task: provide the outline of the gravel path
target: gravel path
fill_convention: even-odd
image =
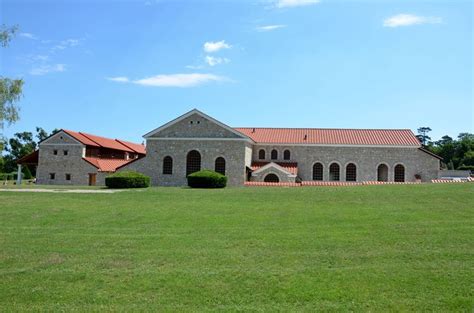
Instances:
[[[26,189],[4,189],[0,188],[0,192],[4,191],[15,192],[28,192],[59,193],[104,193],[109,194],[119,192],[123,190],[102,190],[74,189],[32,189],[34,188]]]

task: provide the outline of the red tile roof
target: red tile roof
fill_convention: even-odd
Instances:
[[[86,133],[82,132],[77,132],[63,129],[63,131],[85,145],[96,147],[106,148],[140,154],[146,154],[145,147],[144,145],[134,143],[117,139],[112,139]]]
[[[234,128],[238,131],[249,137],[257,143],[290,144],[323,144],[346,145],[377,145],[400,146],[420,146],[420,143],[411,130],[405,129],[396,130],[384,129],[328,129],[306,128]]]
[[[87,158],[82,158],[86,161],[97,168],[101,172],[115,172],[117,168],[122,166],[135,160],[136,159],[131,159],[127,160],[123,159],[105,159],[86,157]]]
[[[284,168],[286,170],[292,174],[297,175],[298,170],[297,163],[291,162],[273,162]],[[253,171],[257,170],[266,165],[272,162],[253,162],[251,166],[252,171]]]
[[[100,147],[100,145],[78,132],[67,130],[63,129],[63,131],[77,140],[82,143],[82,144],[96,147]]]
[[[116,139],[117,141],[123,145],[124,145],[135,151],[136,153],[145,154],[146,154],[145,146],[142,144],[138,144],[122,140]]]
[[[101,147],[106,148],[125,151],[128,152],[134,152],[133,150],[117,141],[114,139],[107,138],[90,134],[87,134],[82,132],[80,133],[101,146]]]

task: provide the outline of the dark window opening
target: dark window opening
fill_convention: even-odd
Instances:
[[[266,158],[265,153],[266,155],[265,150],[261,149],[260,151],[259,149],[259,158],[260,160],[264,160]]]
[[[58,150],[53,150],[53,154],[56,155],[58,154]]]
[[[170,156],[166,156],[163,160],[163,166],[162,173],[166,175],[171,175],[172,173],[173,164],[173,160]]]
[[[383,182],[387,182],[388,180],[388,166],[384,164],[380,164],[377,169],[377,181]]]
[[[199,152],[195,150],[191,150],[187,155],[186,170],[186,176],[193,173],[201,170],[201,156]]]
[[[285,150],[284,153],[284,160],[290,160],[291,156],[291,154],[289,150]]]
[[[405,169],[403,165],[399,164],[395,166],[394,171],[394,181],[397,182],[404,182],[405,180]]]
[[[71,179],[71,174],[65,174],[65,179],[68,181],[72,180]]]
[[[273,160],[277,160],[278,158],[278,151],[274,149],[271,151],[271,159]]]
[[[50,173],[49,175],[51,180],[54,180],[55,178],[55,173]]]
[[[275,174],[269,174],[265,176],[264,181],[264,182],[268,182],[277,183],[279,182],[279,177]]]
[[[215,161],[215,172],[219,173],[223,175],[225,175],[226,166],[226,162],[224,158],[222,157],[218,157]]]
[[[68,154],[68,150],[63,150],[64,157],[65,156],[69,155]]]
[[[329,180],[332,181],[339,181],[340,179],[340,166],[336,163],[332,163],[329,168]]]
[[[346,181],[356,181],[357,179],[357,169],[355,164],[351,163],[346,166]]]
[[[313,166],[313,180],[320,181],[324,180],[323,179],[323,165],[320,163],[315,163]]]

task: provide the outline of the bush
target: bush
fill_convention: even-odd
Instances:
[[[226,187],[227,181],[227,177],[219,173],[209,170],[202,170],[191,174],[187,176],[188,186],[192,188],[222,188]]]
[[[137,172],[127,171],[129,172],[120,172],[110,175],[105,178],[105,185],[110,188],[145,188],[150,186],[150,177],[149,177]]]

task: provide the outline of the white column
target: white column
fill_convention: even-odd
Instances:
[[[17,179],[17,185],[21,185],[22,179],[22,165],[20,164],[18,164]]]

